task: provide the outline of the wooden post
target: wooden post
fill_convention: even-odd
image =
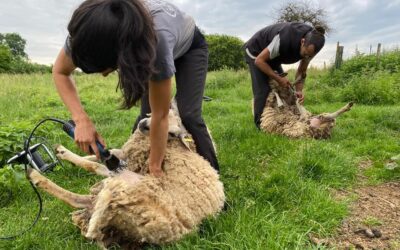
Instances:
[[[360,56],[360,52],[358,48],[358,44],[356,44],[355,52],[355,56]]]
[[[343,55],[344,47],[339,45],[339,41],[337,44],[336,56],[335,61],[335,68],[338,69],[341,67],[343,59]]]
[[[338,69],[338,65],[339,51],[339,42],[337,42],[336,54],[335,59],[335,69]]]
[[[370,45],[370,53],[369,53],[371,56],[372,52],[372,45]]]
[[[381,64],[380,63],[381,51],[381,43],[378,43],[377,52],[377,65]]]
[[[344,50],[344,46],[339,46],[339,54],[340,58],[339,63],[339,68],[340,68],[343,62],[343,56]]]

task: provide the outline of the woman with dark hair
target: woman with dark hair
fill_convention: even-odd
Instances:
[[[317,26],[314,28],[304,23],[291,22],[293,23],[280,23],[268,26],[257,32],[245,45],[245,54],[246,61],[249,66],[252,82],[252,86],[254,101],[254,122],[259,129],[261,115],[265,106],[266,99],[270,91],[269,79],[273,79],[283,86],[287,87],[291,87],[291,83],[283,74],[282,64],[292,64],[300,61],[296,74],[296,79],[302,79],[296,82],[295,91],[300,103],[304,103],[304,97],[303,90],[307,67],[310,61],[322,48],[325,42],[325,31],[323,27]]]
[[[86,73],[100,73],[105,76],[117,69],[119,76],[118,86],[123,94],[124,101],[123,107],[129,109],[141,98],[141,112],[134,125],[134,130],[140,120],[149,113],[153,114],[150,132],[150,142],[151,146],[149,160],[150,173],[156,176],[163,175],[161,167],[164,158],[167,140],[168,118],[171,95],[171,80],[175,73],[177,91],[176,98],[182,122],[195,141],[198,153],[208,160],[215,169],[219,168],[213,145],[202,116],[202,101],[208,64],[208,50],[206,42],[192,18],[182,12],[173,5],[162,0],[86,0],[75,10],[68,26],[69,35],[63,48],[60,52],[53,67],[53,76],[57,90],[76,124],[75,141],[84,152],[89,153],[89,146],[99,155],[95,142],[97,139],[104,145],[104,141],[97,132],[93,123],[82,106],[73,80],[71,76],[75,68],[79,67]]]

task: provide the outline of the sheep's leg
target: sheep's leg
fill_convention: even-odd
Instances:
[[[39,187],[48,193],[59,199],[63,201],[69,205],[75,208],[87,208],[92,205],[92,195],[82,195],[71,192],[62,188],[51,181],[37,171],[29,167],[28,174],[29,178],[35,186]]]
[[[112,172],[105,166],[104,165],[84,158],[73,153],[64,147],[60,145],[56,148],[57,156],[61,159],[69,161],[74,164],[81,167],[90,172],[93,172],[99,175],[108,177],[112,176]]]
[[[277,92],[274,92],[277,102],[277,106],[280,107],[284,106],[284,103]]]
[[[296,100],[296,106],[300,114],[300,120],[304,120],[308,119],[308,118],[310,115],[310,113],[306,110],[304,106],[300,104],[298,100]]]
[[[119,160],[120,159],[124,160],[125,158],[123,151],[120,149],[111,149],[110,152],[111,154],[116,156]],[[86,156],[82,157],[83,159],[88,160],[94,162],[99,162],[99,161],[95,155],[88,155],[90,156]]]
[[[343,107],[341,108],[337,111],[336,112],[322,115],[324,118],[332,119],[335,119],[340,115],[350,110],[353,105],[353,102],[351,102],[349,103]]]
[[[99,161],[96,156],[97,155],[89,155],[87,156],[83,156],[82,158],[89,161],[94,162],[99,162]]]

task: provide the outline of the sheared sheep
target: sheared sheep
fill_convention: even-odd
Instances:
[[[150,127],[151,118],[147,118],[141,121],[138,128],[122,148],[122,150],[112,150],[113,154],[126,161],[127,168],[119,172],[111,172],[103,165],[93,161],[95,156],[81,157],[60,146],[56,149],[59,157],[85,169],[107,177],[93,186],[89,195],[81,195],[65,190],[53,183],[34,169],[30,169],[29,176],[34,184],[67,203],[73,207],[83,209],[73,213],[72,217],[74,224],[78,226],[85,237],[95,240],[103,247],[107,247],[114,243],[129,249],[142,243],[163,244],[177,241],[187,234],[195,230],[202,220],[210,216],[215,216],[223,207],[225,199],[223,187],[218,174],[205,159],[196,153],[194,144],[184,128],[176,111],[171,110],[169,116],[169,138],[163,165],[164,175],[158,178],[148,175],[149,139],[146,135]]]
[[[353,105],[352,101],[334,113],[325,113],[318,115],[313,115],[304,108],[304,106],[299,103],[292,88],[287,88],[283,87],[273,80],[270,80],[271,91],[267,98],[265,107],[261,117],[260,129],[266,132],[279,134],[294,138],[306,138],[325,139],[330,137],[333,128],[335,124],[335,119],[341,114],[350,110]]]

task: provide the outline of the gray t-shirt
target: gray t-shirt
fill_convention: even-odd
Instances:
[[[155,65],[157,72],[152,78],[152,80],[161,80],[169,78],[173,76],[176,70],[174,64],[174,60],[180,57],[187,52],[191,45],[194,36],[195,24],[193,18],[187,15],[172,4],[162,0],[143,0],[145,6],[149,9],[150,13],[153,18],[154,24],[158,39],[157,54]]]
[[[189,49],[192,43],[195,29],[195,23],[192,17],[179,10],[176,6],[163,0],[142,0],[145,6],[153,18],[154,26],[158,40],[156,55],[155,67],[158,72],[152,76],[152,80],[163,80],[172,77],[176,71],[175,67],[174,60],[185,54]],[[67,39],[64,48],[67,54],[70,55],[69,39]]]

